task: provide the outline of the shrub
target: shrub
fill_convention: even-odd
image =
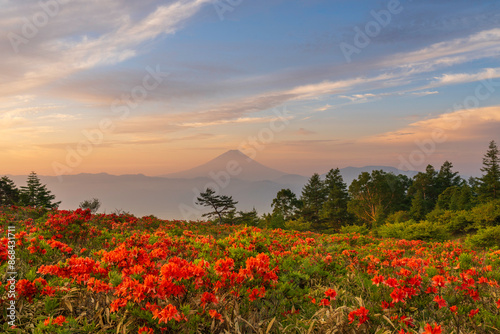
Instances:
[[[410,221],[400,223],[390,224],[386,224],[378,228],[378,235],[388,238],[397,238],[401,239],[404,238],[405,230],[408,224],[413,224],[417,223],[413,220],[408,220]]]
[[[474,223],[474,226],[477,228],[500,225],[500,200],[495,200],[475,207],[467,213],[467,219]]]
[[[450,236],[445,226],[440,225],[427,221],[422,221],[418,223],[413,220],[402,223],[388,224],[382,226],[377,230],[380,236],[388,238],[395,238],[411,240],[447,240]]]
[[[369,233],[369,228],[365,225],[345,225],[347,226],[342,226],[340,229],[340,233],[346,234],[353,233],[357,234],[366,235]]]
[[[492,247],[500,245],[500,226],[492,226],[494,227],[489,227],[481,229],[474,235],[471,236],[466,239],[466,243],[472,246],[481,247]]]

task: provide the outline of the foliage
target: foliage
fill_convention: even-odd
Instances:
[[[479,180],[479,187],[478,189],[481,199],[486,200],[492,199],[496,199],[500,198],[500,153],[495,141],[490,141],[489,148],[483,159],[483,166],[481,170],[484,174]]]
[[[325,221],[326,228],[334,229],[338,230],[342,225],[350,223],[353,220],[351,214],[348,212],[347,207],[349,201],[349,197],[346,184],[345,184],[338,168],[329,171],[326,176],[324,183],[326,194],[326,199],[322,207],[320,215]]]
[[[94,214],[96,213],[99,208],[100,208],[101,204],[100,200],[96,198],[92,198],[91,200],[86,200],[80,203],[79,207],[82,209],[88,209]]]
[[[327,197],[327,190],[324,183],[320,178],[319,174],[314,173],[307,183],[303,188],[301,196],[301,201],[302,205],[301,210],[301,215],[305,221],[312,223],[312,228],[317,230],[321,230],[323,222],[321,216],[321,211]]]
[[[485,228],[478,230],[476,234],[472,235],[467,238],[466,243],[472,246],[479,247],[492,247],[496,246],[497,250],[500,245],[500,225],[498,226],[494,226]]]
[[[18,203],[20,199],[19,197],[20,197],[19,191],[14,183],[11,179],[6,176],[0,178],[0,205],[14,205]]]
[[[201,216],[206,217],[218,217],[220,223],[222,223],[224,217],[229,214],[235,212],[235,206],[238,202],[234,201],[231,196],[221,195],[215,195],[215,191],[211,188],[207,188],[205,192],[200,193],[200,197],[197,197],[197,204],[200,205],[210,207],[213,211],[206,213]]]
[[[349,188],[349,192],[351,200],[348,204],[348,210],[363,222],[373,226],[381,222],[390,214],[405,208],[406,203],[405,199],[406,192],[409,184],[409,180],[406,176],[387,173],[381,170],[375,170],[370,174],[364,171],[355,181],[354,179]]]
[[[55,196],[47,189],[46,185],[43,185],[35,172],[31,172],[28,178],[26,186],[22,186],[20,192],[20,201],[21,205],[25,206],[42,207],[40,208],[52,209],[57,208],[61,202],[54,202]]]
[[[366,235],[369,233],[370,229],[365,225],[345,225],[340,228],[340,233],[347,234],[353,233],[352,234]]]
[[[450,235],[446,227],[426,220],[419,222],[410,219],[409,221],[401,223],[387,224],[380,227],[377,232],[380,236],[388,238],[396,238],[410,240],[421,240],[432,241],[430,240],[443,241],[449,239]]]
[[[297,198],[295,194],[289,189],[281,189],[277,194],[275,199],[273,199],[271,206],[273,209],[272,214],[276,216],[281,216],[285,220],[289,220],[293,218],[297,213],[300,207],[300,202]]]

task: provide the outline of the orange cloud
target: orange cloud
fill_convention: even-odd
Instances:
[[[472,138],[482,138],[487,137],[491,139],[491,135],[498,135],[498,130],[500,127],[500,106],[494,106],[469,110],[467,109],[457,111],[443,114],[436,117],[412,123],[401,129],[366,138],[364,141],[372,143],[383,143],[387,144],[392,143],[403,144],[435,138],[435,142],[444,141],[449,141],[458,142],[468,140]]]

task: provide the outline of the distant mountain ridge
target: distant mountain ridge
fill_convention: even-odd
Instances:
[[[239,169],[237,173],[232,174],[231,176],[238,179],[249,181],[263,181],[267,180],[282,183],[305,183],[309,177],[295,174],[291,174],[270,168],[252,159],[238,150],[229,150],[206,163],[196,167],[183,171],[162,175],[160,177],[190,179],[206,177],[211,177],[221,172],[228,171],[228,165],[234,161]],[[419,172],[413,171],[403,171],[394,167],[386,166],[366,166],[364,167],[349,167],[341,168],[340,171],[347,186],[363,172],[371,173],[374,170],[382,170],[385,172],[405,175],[411,178]],[[324,178],[327,172],[321,175]]]
[[[162,175],[163,177],[172,178],[176,178],[191,179],[199,177],[210,177],[218,173],[226,171],[230,175],[241,180],[252,181],[259,181],[276,179],[287,174],[287,173],[276,170],[263,165],[257,162],[238,150],[230,150],[202,165],[184,171]]]
[[[62,183],[57,176],[40,176],[41,180],[61,203],[61,209],[76,209],[82,201],[96,197],[103,203],[100,212],[112,212],[119,209],[138,215],[153,215],[166,219],[181,219],[198,220],[207,209],[195,207],[196,197],[207,187],[216,187],[220,194],[233,196],[234,200],[238,201],[237,210],[250,211],[253,207],[261,214],[271,211],[271,204],[278,191],[284,188],[289,188],[299,196],[303,187],[307,182],[310,176],[290,174],[268,167],[251,159],[240,151],[231,150],[201,165],[185,171],[158,176],[147,176],[142,174],[112,175],[107,173],[67,175],[63,176]],[[348,167],[340,169],[342,175],[347,186],[362,172],[370,172],[376,169],[412,176],[418,173],[413,171],[405,172],[392,167],[380,166],[369,166],[365,167]],[[25,185],[27,176],[10,176],[18,187]]]

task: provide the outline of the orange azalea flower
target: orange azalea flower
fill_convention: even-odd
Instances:
[[[173,319],[179,322],[179,321],[184,320],[182,319],[187,320],[184,315],[179,313],[177,309],[174,305],[168,304],[165,308],[160,311],[156,310],[154,313],[153,319],[159,318],[159,323],[163,322],[166,323],[171,320]]]
[[[455,305],[450,307],[450,311],[455,314],[457,314],[457,306]]]
[[[372,280],[373,284],[379,286],[379,284],[384,282],[384,276],[381,275],[379,276],[376,275]]]
[[[323,306],[330,306],[330,300],[325,298],[326,299],[322,299],[320,302],[320,305]]]
[[[434,301],[438,304],[439,308],[445,307],[447,304],[447,302],[440,296],[435,296]]]
[[[446,281],[444,277],[440,275],[437,275],[432,278],[433,284],[435,286],[440,287],[444,287],[446,283]]]
[[[335,300],[337,295],[337,292],[331,288],[326,291],[325,290],[325,295],[331,299]]]
[[[209,310],[209,313],[210,317],[215,318],[213,319],[217,319],[222,322],[221,323],[225,320],[222,319],[222,315],[215,310],[211,309],[213,310]]]
[[[61,316],[56,317],[53,321],[52,323],[57,325],[62,326],[63,323],[66,322],[66,318],[64,316],[60,315]]]
[[[139,328],[138,333],[139,334],[154,334],[154,330],[146,326]]]
[[[426,330],[421,334],[440,334],[442,333],[441,326],[435,323],[434,326],[431,325],[427,323],[424,328]]]
[[[358,309],[354,311],[350,312],[348,316],[349,324],[352,324],[357,317],[359,320],[358,326],[359,326],[368,320],[368,316],[369,310],[362,306]]]
[[[469,314],[469,317],[472,318],[479,312],[479,309],[473,310],[475,309],[472,309]]]

